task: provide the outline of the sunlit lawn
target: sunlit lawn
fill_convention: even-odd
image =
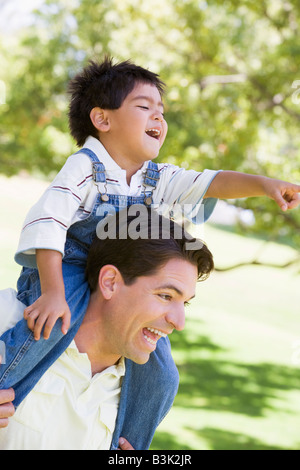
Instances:
[[[299,427],[300,417],[300,355],[296,350],[300,350],[299,305],[300,301],[299,286],[300,276],[295,266],[286,270],[254,266],[248,266],[224,273],[213,273],[210,279],[198,285],[197,297],[187,309],[187,319],[185,333],[173,333],[173,350],[180,374],[180,388],[173,409],[161,425],[153,441],[152,449],[297,449],[300,445]],[[14,287],[20,269],[13,261],[21,225],[26,212],[45,187],[45,183],[16,179],[9,180],[0,177],[1,198],[0,267],[0,288]],[[264,241],[238,236],[207,224],[201,235],[214,253],[216,265],[222,267],[244,260],[251,260],[263,245]],[[262,251],[259,259],[279,264],[294,257],[297,253],[290,248],[270,243]]]
[[[300,447],[299,423],[300,419],[300,353],[300,311],[299,307],[300,295],[299,285],[300,277],[295,267],[288,270],[251,266],[224,273],[214,273],[208,281],[198,285],[198,296],[187,310],[187,321],[185,333],[173,334],[173,350],[179,369],[181,381],[179,392],[172,410],[160,427],[153,442],[153,449],[296,449]],[[206,241],[215,255],[216,266],[227,266],[243,260],[251,260],[264,242],[238,236],[207,226],[204,232]],[[296,254],[292,249],[274,244],[269,244],[259,258],[267,262],[280,263],[293,258]]]

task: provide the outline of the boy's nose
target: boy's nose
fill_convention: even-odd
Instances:
[[[163,122],[164,118],[162,114],[163,113],[160,113],[159,111],[155,113],[153,117],[154,117],[154,120],[161,122]]]

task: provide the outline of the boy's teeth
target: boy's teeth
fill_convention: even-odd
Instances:
[[[159,137],[160,135],[160,131],[157,129],[149,129],[147,130],[146,131],[147,135],[151,136],[152,137]]]

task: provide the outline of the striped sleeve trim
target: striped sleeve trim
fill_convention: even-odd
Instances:
[[[58,186],[52,186],[51,189],[54,190],[62,192],[71,194],[77,201],[78,199],[80,203],[81,202],[81,198],[73,192],[70,188],[66,187]]]
[[[86,210],[84,207],[85,206],[80,206],[79,209],[82,213],[89,214],[91,214],[91,211]]]
[[[46,218],[42,218],[36,219],[30,222],[26,225],[24,226],[22,231],[31,226],[40,223],[50,223],[54,222],[58,224],[59,227],[66,231],[68,230],[68,227],[60,221],[52,217],[48,217]]]
[[[162,172],[166,171],[169,167],[169,165],[164,165],[164,166],[158,169],[159,174],[161,172]]]
[[[172,174],[172,176],[169,182],[169,184],[171,183],[174,178],[186,170],[182,169],[184,168],[181,168],[176,171],[176,169]]]
[[[77,186],[79,188],[85,187],[83,186],[86,184],[92,179],[93,175],[91,174],[84,178],[84,180],[80,182]]]
[[[194,180],[193,183],[193,185],[202,174],[202,172],[198,174]]]

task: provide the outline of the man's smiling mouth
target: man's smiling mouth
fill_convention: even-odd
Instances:
[[[168,335],[164,333],[159,330],[152,328],[148,328],[148,327],[143,329],[143,334],[145,339],[151,344],[155,345],[160,338],[162,337],[166,338],[167,336]],[[145,330],[147,330],[151,333],[147,334],[146,334]]]
[[[146,134],[151,137],[157,139],[155,140],[159,140],[161,133],[162,132],[158,129],[152,128],[146,130]]]

